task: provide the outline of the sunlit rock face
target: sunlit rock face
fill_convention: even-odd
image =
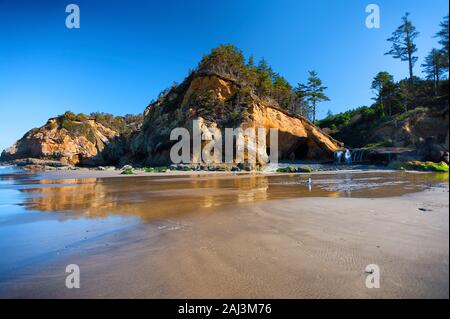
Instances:
[[[207,135],[210,128],[217,128],[221,130],[224,137],[226,128],[240,128],[244,129],[253,128],[257,132],[259,128],[264,128],[267,135],[260,147],[270,153],[270,140],[269,135],[270,129],[278,129],[278,145],[279,159],[302,160],[331,161],[335,151],[342,148],[343,144],[335,140],[315,126],[304,117],[291,114],[287,111],[280,108],[274,100],[267,98],[262,99],[257,96],[249,89],[232,80],[213,73],[205,74],[193,73],[181,84],[170,89],[155,102],[147,107],[142,128],[131,142],[131,150],[135,159],[146,163],[159,164],[170,162],[170,149],[176,141],[170,141],[170,133],[172,129],[179,127],[187,128],[192,134],[193,120],[199,121],[201,133]],[[223,157],[214,159],[218,162],[223,161]],[[207,142],[203,141],[202,146]]]
[[[79,121],[56,118],[51,118],[44,126],[29,131],[11,147],[3,151],[1,158],[2,161],[9,161],[26,158],[34,158],[43,159],[76,165],[80,164],[89,165],[99,165],[104,163],[102,152],[110,141],[118,136],[118,132],[104,126],[91,119],[87,119]]]

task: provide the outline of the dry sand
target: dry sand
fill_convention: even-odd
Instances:
[[[397,197],[369,199],[357,198],[304,198],[264,201],[221,207],[213,212],[202,212],[155,224],[142,224],[130,230],[101,238],[86,245],[82,252],[60,257],[38,268],[26,269],[15,277],[0,284],[0,297],[81,298],[449,298],[449,200],[447,187]],[[79,264],[81,271],[81,289],[65,289],[65,266],[72,263]],[[365,285],[365,266],[375,263],[381,268],[381,288],[368,290]],[[429,209],[422,212],[419,208]]]

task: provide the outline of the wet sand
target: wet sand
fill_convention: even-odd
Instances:
[[[59,223],[83,220],[107,220],[112,217],[125,217],[128,226],[85,239],[75,239],[73,244],[55,254],[49,253],[44,261],[28,263],[0,278],[0,297],[13,298],[331,298],[449,298],[449,216],[448,175],[444,178],[420,174],[397,175],[372,173],[337,176],[313,176],[314,186],[309,190],[302,176],[274,177],[175,178],[170,181],[157,182],[159,178],[93,179],[30,181],[20,184],[21,205],[30,213],[36,211],[51,218],[56,215]],[[65,266],[72,263],[79,264],[81,272],[81,289],[65,288]],[[369,264],[377,264],[381,270],[381,288],[367,289],[365,267]],[[84,228],[80,227],[80,236],[85,236]]]

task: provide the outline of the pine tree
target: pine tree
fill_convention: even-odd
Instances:
[[[448,14],[440,24],[441,29],[436,35],[436,37],[440,38],[439,42],[442,46],[441,53],[443,54],[444,62],[445,60],[445,65],[444,65],[447,69],[449,66],[449,17]]]
[[[286,79],[278,74],[274,74],[273,79],[273,91],[272,96],[278,103],[282,108],[288,109],[292,106],[294,96],[292,92],[292,88],[291,86]]]
[[[256,89],[258,94],[262,96],[268,96],[272,93],[272,89],[273,85],[272,80],[274,73],[272,69],[268,64],[264,58],[262,58],[259,62],[257,67],[258,77],[258,81]]]
[[[414,42],[419,34],[412,22],[408,19],[410,13],[406,13],[402,20],[403,23],[393,32],[391,37],[386,40],[393,43],[390,51],[384,54],[388,55],[392,55],[393,57],[402,61],[408,61],[409,71],[409,79],[412,89],[414,76],[413,73],[413,68],[415,63],[419,59],[414,54],[417,50],[416,44]]]
[[[426,75],[428,80],[433,80],[434,86],[435,95],[438,95],[439,82],[442,76],[446,71],[446,65],[448,65],[448,59],[447,62],[443,52],[444,51],[433,48],[430,52],[425,59],[425,63],[421,65],[424,69],[423,71]]]
[[[211,50],[211,53],[203,57],[198,66],[198,70],[202,72],[213,72],[223,76],[229,77],[235,80],[240,80],[242,74],[245,67],[245,59],[241,50],[232,45],[221,45]]]
[[[329,101],[330,99],[326,96],[324,92],[328,87],[322,86],[322,81],[318,77],[317,72],[313,71],[309,71],[309,76],[307,84],[305,85],[300,84],[300,88],[304,91],[306,99],[311,107],[312,119],[313,125],[316,122],[317,104],[323,101]]]
[[[392,111],[390,103],[388,101],[391,91],[394,85],[393,76],[384,70],[383,72],[379,72],[372,82],[371,89],[376,90],[377,92],[377,96],[376,100],[379,102],[381,111],[383,117],[385,113],[386,104],[388,104],[388,114],[392,116]]]
[[[293,113],[296,114],[307,117],[309,118],[310,112],[306,98],[305,86],[302,84],[297,84],[297,86],[294,90],[295,100],[292,110]]]

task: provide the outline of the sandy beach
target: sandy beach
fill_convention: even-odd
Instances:
[[[113,179],[105,178],[94,183],[84,180],[85,186],[73,186],[73,182],[40,189],[40,196],[34,195],[26,204],[30,209],[44,211],[66,211],[80,218],[102,219],[106,213],[128,216],[127,227],[118,228],[87,239],[84,228],[74,235],[74,244],[56,253],[48,252],[45,261],[28,263],[12,272],[0,277],[0,298],[275,298],[449,298],[449,209],[448,182],[433,184],[419,191],[406,184],[401,187],[405,192],[394,191],[399,187],[392,188],[392,195],[377,193],[376,186],[370,187],[372,193],[355,193],[351,196],[341,196],[348,190],[330,189],[325,186],[307,196],[294,192],[291,184],[280,188],[278,179],[265,181],[242,178],[239,188],[240,195],[232,189],[238,179],[231,177],[220,182],[206,178],[205,182],[195,181],[195,176],[170,184],[171,196],[156,197],[149,181],[138,187],[137,179],[144,182],[146,178],[124,179],[132,182],[121,185],[128,190],[128,203],[122,203],[118,188],[108,185]],[[68,264],[79,264],[81,276],[81,289],[67,289],[65,285],[65,269]],[[381,269],[380,289],[367,289],[365,267],[376,263]],[[108,206],[110,193],[119,204]],[[138,196],[145,188],[148,201]],[[183,194],[200,200],[184,200]],[[148,213],[152,208],[152,202],[158,213]],[[219,194],[219,190],[227,189],[227,195]],[[366,181],[377,179],[366,174]],[[76,193],[90,194],[88,199]],[[201,183],[192,189],[193,182]],[[163,193],[168,190],[157,186]],[[136,216],[140,221],[131,223]],[[81,202],[88,203],[89,207],[83,206]],[[59,215],[54,212],[45,216]],[[306,186],[298,184],[295,189]]]

